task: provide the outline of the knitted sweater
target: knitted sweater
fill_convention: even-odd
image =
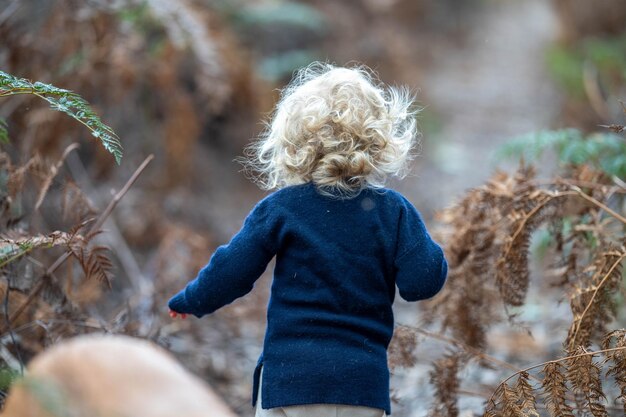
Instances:
[[[440,246],[432,240],[418,212],[410,202],[399,193],[389,189],[366,189],[352,199],[334,199],[319,194],[312,182],[284,188],[269,195],[256,205],[245,220],[242,228],[227,245],[220,246],[195,279],[169,301],[170,310],[200,317],[213,312],[249,292],[272,258],[277,256],[267,313],[267,327],[262,351],[253,374],[252,406],[256,402],[260,369],[263,365],[261,403],[263,408],[320,403],[358,405],[384,409],[387,415],[391,413],[387,348],[392,336],[394,321],[392,307],[397,285],[401,297],[410,302],[432,297],[440,291],[447,277],[447,264]]]

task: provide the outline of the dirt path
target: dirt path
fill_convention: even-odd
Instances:
[[[543,63],[544,49],[555,34],[555,18],[547,1],[531,0],[522,2],[491,2],[482,13],[476,13],[468,36],[462,48],[451,48],[449,44],[434,48],[435,52],[434,60],[421,78],[420,95],[429,112],[436,114],[441,130],[435,134],[425,135],[422,155],[415,170],[416,178],[410,178],[397,185],[429,214],[449,204],[467,188],[480,185],[492,173],[494,165],[490,159],[492,152],[509,138],[522,133],[549,127],[559,109],[559,97],[549,78]]]

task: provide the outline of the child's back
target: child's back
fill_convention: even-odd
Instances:
[[[414,123],[404,121],[409,115],[396,92],[388,100],[360,73],[340,68],[335,75],[330,71],[307,82],[283,98],[268,138],[255,147],[257,168],[265,171],[267,186],[281,188],[257,204],[230,243],[217,249],[209,263],[190,284],[170,301],[171,310],[201,316],[212,312],[249,292],[272,258],[276,256],[263,351],[254,373],[253,406],[256,402],[261,366],[263,371],[261,403],[263,409],[310,404],[343,404],[381,409],[390,414],[389,384],[386,351],[393,332],[393,304],[396,285],[404,299],[414,301],[431,297],[442,288],[447,274],[447,265],[441,249],[430,237],[416,209],[401,194],[383,187],[385,176],[403,170],[414,136]]]
[[[396,283],[403,297],[411,301],[430,297],[440,290],[446,275],[446,265],[440,248],[431,241],[412,206],[399,194],[390,190],[365,190],[351,200],[338,200],[319,195],[312,183],[284,188],[264,201],[268,214],[267,236],[277,247],[276,265],[268,312],[268,326],[264,344],[264,353],[256,369],[263,365],[264,383],[262,402],[264,408],[294,404],[326,403],[362,405],[389,410],[389,377],[386,352],[393,330],[393,304]]]

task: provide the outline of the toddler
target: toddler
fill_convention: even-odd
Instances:
[[[441,247],[433,241],[415,207],[399,193],[384,187],[388,176],[404,177],[417,137],[415,111],[411,110],[412,99],[407,91],[383,86],[364,67],[344,68],[322,63],[315,63],[300,71],[284,90],[266,132],[247,151],[247,165],[260,174],[257,179],[264,189],[278,189],[256,204],[245,220],[242,228],[227,245],[220,246],[195,279],[169,301],[172,316],[190,314],[200,317],[213,312],[249,292],[272,258],[277,256],[267,313],[267,327],[262,351],[253,375],[252,407],[256,405],[256,416],[322,417],[326,416],[379,417],[391,413],[387,351],[394,325],[392,306],[397,285],[401,297],[408,301],[422,300],[438,294],[447,278],[447,264]]]

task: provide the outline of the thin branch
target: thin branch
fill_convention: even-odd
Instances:
[[[51,169],[50,174],[46,178],[44,184],[41,188],[38,198],[33,211],[37,212],[43,202],[43,201],[52,182],[65,161],[65,160],[71,151],[78,149],[79,145],[78,143],[72,143],[65,149],[61,157],[57,162]]]
[[[580,196],[586,200],[599,207],[619,220],[626,225],[626,217],[621,216],[620,214],[614,211],[604,204],[583,192],[579,187],[572,186],[573,190]]]

